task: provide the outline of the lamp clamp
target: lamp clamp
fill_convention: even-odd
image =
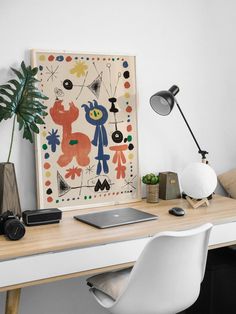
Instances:
[[[205,160],[206,159],[206,155],[209,153],[207,151],[199,150],[198,153],[202,155],[202,159]]]

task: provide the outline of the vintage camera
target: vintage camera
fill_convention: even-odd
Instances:
[[[11,240],[18,240],[22,238],[24,236],[25,232],[25,228],[23,224],[20,221],[18,217],[14,215],[12,211],[7,210],[7,211],[0,215],[0,235],[3,234]]]

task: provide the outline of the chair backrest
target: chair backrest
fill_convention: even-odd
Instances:
[[[114,304],[110,310],[112,313],[123,314],[167,314],[180,312],[194,303],[198,296],[200,291],[200,285],[204,276],[207,256],[209,237],[212,226],[212,224],[206,224],[197,228],[185,231],[169,232],[164,232],[160,233],[151,239],[146,246],[141,254],[132,271],[127,285],[121,295]]]

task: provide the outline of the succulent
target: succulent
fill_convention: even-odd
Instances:
[[[149,174],[148,174],[142,177],[142,182],[145,184],[155,185],[159,183],[159,176],[152,173],[151,173]]]

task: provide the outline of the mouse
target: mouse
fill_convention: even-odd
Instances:
[[[179,207],[174,207],[170,209],[169,208],[169,213],[175,216],[184,216],[185,214],[185,213],[184,209],[183,209]]]

